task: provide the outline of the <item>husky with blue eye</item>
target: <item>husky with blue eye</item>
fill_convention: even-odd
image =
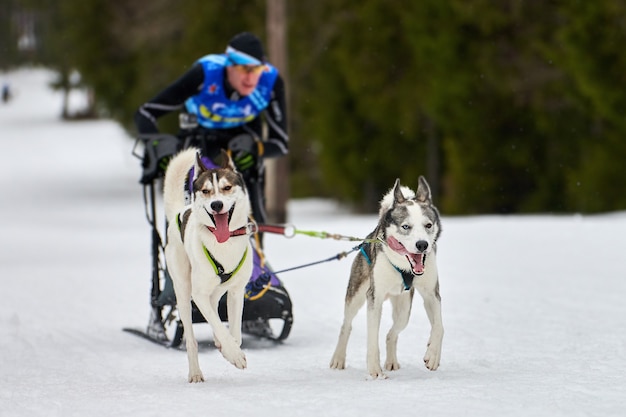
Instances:
[[[441,232],[440,214],[432,201],[430,188],[424,177],[420,175],[417,190],[413,191],[396,180],[394,187],[384,196],[380,204],[378,225],[367,237],[352,265],[345,301],[344,318],[336,348],[330,363],[330,368],[345,369],[346,350],[354,317],[363,305],[367,302],[367,369],[372,378],[386,378],[380,363],[379,336],[383,302],[388,298],[392,305],[393,324],[386,337],[386,358],[384,367],[388,372],[401,368],[397,358],[397,345],[398,335],[408,324],[415,289],[421,296],[432,329],[423,361],[429,370],[436,370],[440,363],[443,334],[436,254],[436,244]]]
[[[213,331],[215,344],[226,359],[239,369],[244,369],[247,365],[246,358],[241,348],[242,317],[245,288],[251,276],[253,265],[253,254],[248,231],[250,227],[251,204],[242,175],[237,171],[229,155],[223,151],[221,167],[209,169],[203,163],[197,149],[188,148],[175,156],[168,165],[164,181],[164,206],[168,224],[165,254],[168,270],[172,278],[180,317],[184,328],[189,366],[189,382],[205,381],[198,362],[198,345],[193,332],[191,300],[193,300]],[[228,329],[222,322],[218,314],[218,304],[220,299],[227,291]],[[193,175],[190,205],[185,205],[185,183],[193,166]]]

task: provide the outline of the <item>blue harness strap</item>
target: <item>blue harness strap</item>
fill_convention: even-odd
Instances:
[[[412,286],[414,275],[410,272],[404,271],[397,267],[396,265],[392,264],[392,265],[401,276],[403,282],[404,290],[410,290]],[[371,260],[364,248],[365,243],[362,243],[359,248],[360,252],[364,257],[369,266],[372,264]]]
[[[364,246],[364,244],[361,244],[359,248],[359,249],[361,253],[365,258],[368,265],[371,265],[371,260],[365,251]]]
[[[397,267],[393,267],[401,274],[404,286],[404,290],[407,291],[411,289],[414,277],[414,275],[410,272],[405,271],[401,270]]]

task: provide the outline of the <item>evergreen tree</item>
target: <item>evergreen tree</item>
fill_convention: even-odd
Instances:
[[[291,141],[292,196],[322,195],[335,197],[363,211],[375,211],[379,198],[396,180],[415,187],[418,175],[426,174],[435,191],[438,205],[447,214],[565,211],[590,212],[625,209],[626,197],[617,191],[626,185],[620,162],[626,158],[626,100],[625,91],[626,56],[621,51],[626,39],[625,4],[611,0],[556,2],[521,2],[517,0],[433,0],[388,2],[381,0],[302,0],[288,3]],[[14,0],[15,4],[39,9],[42,49],[38,51],[40,61],[66,75],[77,68],[84,82],[93,88],[100,112],[118,119],[133,133],[132,116],[137,107],[188,69],[200,55],[222,51],[231,35],[249,29],[265,39],[265,4],[264,0],[217,2],[196,0],[174,3],[164,0]],[[176,117],[160,121],[162,132],[176,131]],[[4,46],[7,35],[2,31],[0,41]]]

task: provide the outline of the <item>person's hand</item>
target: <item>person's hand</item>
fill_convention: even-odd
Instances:
[[[141,138],[145,144],[145,148],[142,163],[142,176],[140,180],[141,184],[149,184],[155,179],[163,176],[172,157],[181,149],[182,145],[180,139],[174,135],[160,134],[147,134]]]
[[[228,147],[232,154],[233,161],[240,172],[247,170],[255,166],[258,155],[258,149],[254,139],[250,134],[243,133],[234,137],[229,142]]]
[[[169,164],[169,163],[173,157],[173,155],[169,155],[162,157],[158,162],[158,167],[161,172],[165,173]]]

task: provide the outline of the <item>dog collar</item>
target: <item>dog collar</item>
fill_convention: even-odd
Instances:
[[[213,268],[217,276],[219,276],[222,284],[228,281],[242,266],[247,256],[248,250],[248,246],[246,249],[239,263],[234,270],[229,273],[225,273],[223,267],[212,255],[203,244],[203,250],[206,256]]]

